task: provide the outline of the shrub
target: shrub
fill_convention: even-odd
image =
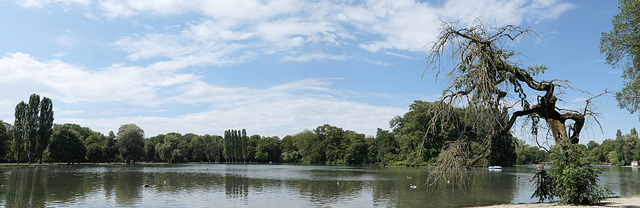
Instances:
[[[595,205],[612,193],[608,188],[597,186],[597,178],[602,172],[602,170],[591,165],[592,157],[587,157],[582,149],[570,144],[559,144],[551,150],[551,161],[552,167],[548,172],[543,169],[537,169],[534,177],[536,189],[532,197],[538,197],[541,201],[545,199],[552,199],[557,196],[562,204]]]

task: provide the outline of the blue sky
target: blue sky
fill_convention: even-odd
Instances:
[[[249,134],[282,136],[329,124],[373,136],[377,128],[389,129],[388,121],[395,116],[404,114],[414,100],[432,101],[438,98],[446,83],[443,77],[436,81],[434,72],[428,71],[421,77],[425,67],[429,43],[437,37],[440,21],[458,21],[464,26],[479,18],[487,25],[513,24],[533,29],[540,37],[533,36],[513,46],[514,50],[522,52],[522,65],[545,64],[551,68],[540,79],[567,79],[572,86],[596,94],[620,89],[622,85],[621,71],[604,64],[598,47],[601,33],[610,30],[612,16],[618,12],[616,1],[504,0],[443,0],[425,1],[403,0],[352,1],[242,0],[217,1],[147,0],[28,0],[16,1],[0,0],[0,74],[0,119],[12,123],[14,106],[34,93],[53,98],[56,123],[76,123],[104,133],[117,130],[120,125],[134,123],[144,129],[148,137],[171,132],[221,135],[225,129],[247,129]],[[582,142],[615,138],[616,129],[622,129],[625,134],[638,124],[638,117],[618,108],[615,99],[610,95],[597,99],[602,130],[592,121],[582,136]],[[567,89],[562,97],[564,108],[583,109],[587,94]],[[529,141],[531,136],[520,135]]]

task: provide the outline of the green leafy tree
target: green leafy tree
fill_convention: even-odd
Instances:
[[[323,142],[318,139],[314,133],[309,130],[304,131],[296,135],[298,142],[296,143],[302,157],[301,160],[304,163],[310,164],[315,163],[324,163],[326,158],[325,153],[325,146],[326,146]]]
[[[259,141],[263,138],[259,135],[255,134],[251,136],[250,136],[248,140],[247,150],[248,154],[248,156],[247,156],[250,160],[255,161],[256,150],[258,142]]]
[[[360,164],[364,162],[367,158],[368,148],[365,142],[365,134],[359,134],[355,132],[351,131],[347,131],[345,135],[345,140],[347,140],[349,145],[345,151],[345,155],[343,160],[348,164]]]
[[[228,162],[232,162],[235,157],[235,145],[234,130],[226,130],[224,136],[224,152],[225,158],[227,161]]]
[[[145,161],[154,162],[156,161],[156,152],[155,147],[157,143],[156,143],[150,139],[145,139],[144,142],[145,143],[144,148],[144,153],[145,151],[144,157]]]
[[[24,154],[25,134],[26,116],[28,105],[23,101],[22,101],[16,105],[14,116],[15,117],[14,124],[13,138],[12,149],[14,160],[19,164],[21,161]]]
[[[103,158],[106,162],[110,163],[116,160],[119,153],[118,149],[117,144],[116,136],[113,131],[110,131],[108,135],[104,141],[103,142],[102,148]]]
[[[102,147],[100,143],[94,143],[87,146],[86,157],[89,162],[97,163],[103,160],[103,156]]]
[[[634,155],[633,157],[635,161],[640,161],[640,142],[637,142],[636,145]]]
[[[319,138],[317,139],[324,144],[321,146],[316,146],[317,150],[314,147],[314,151],[324,151],[325,155],[326,162],[331,163],[335,163],[340,160],[344,157],[344,149],[341,145],[344,138],[344,130],[341,128],[329,125],[330,124],[326,124],[316,128],[314,131],[315,136]]]
[[[38,144],[39,123],[40,97],[36,94],[32,94],[30,97],[26,112],[25,134],[26,140],[25,147],[28,159],[28,162],[30,165],[37,156]]]
[[[591,165],[591,158],[586,156],[583,150],[569,144],[559,144],[551,151],[551,157],[553,166],[550,170],[552,180],[555,188],[554,195],[559,196],[563,204],[576,204],[593,205],[598,203],[612,193],[609,189],[598,186],[597,182],[598,178],[597,176],[601,174],[602,170]]]
[[[144,152],[144,132],[141,128],[134,124],[127,124],[121,126],[118,131],[117,136],[117,144],[120,154],[120,156],[125,162],[133,164],[138,160],[142,159]]]
[[[257,160],[255,161],[262,162],[267,162],[269,158],[268,152],[263,152],[263,150],[259,149],[258,149],[256,153],[255,159]]]
[[[158,143],[155,148],[161,160],[166,161],[170,163],[174,162],[173,152],[176,148],[177,149],[179,137],[174,134],[165,135],[162,143]]]
[[[42,164],[43,160],[44,153],[49,144],[53,130],[53,124],[54,118],[53,105],[51,99],[43,96],[40,106],[39,127],[37,147],[37,155],[40,160],[40,164]]]
[[[433,107],[433,103],[422,101],[414,101],[409,107],[409,111],[401,117],[399,115],[390,121],[390,125],[394,134],[396,137],[399,150],[397,159],[409,164],[414,164],[429,160],[436,157],[439,153],[444,143],[448,138],[448,131],[442,128],[438,130],[444,130],[425,135],[429,126],[429,122],[433,117],[435,112]],[[449,125],[445,122],[440,122],[435,125],[442,126]]]
[[[184,158],[182,159],[183,163],[185,161],[194,161],[192,157],[193,155],[193,151],[194,151],[191,147],[191,142],[199,136],[195,134],[191,133],[187,133],[179,138],[178,147],[176,148],[181,149],[182,154]]]
[[[241,149],[243,162],[246,162],[246,160],[248,157],[248,138],[247,133],[245,129],[242,129],[241,136]]]
[[[622,156],[624,163],[623,165],[630,165],[633,160],[635,160],[634,157],[637,150],[636,147],[639,142],[640,144],[640,141],[637,135],[632,134],[628,134],[623,141],[622,150]]]
[[[620,13],[616,14],[613,18],[612,23],[613,27],[611,31],[602,33],[600,48],[600,52],[606,55],[606,62],[615,68],[619,68],[623,70],[624,87],[615,95],[620,107],[633,113],[637,112],[640,107],[637,99],[640,95],[640,1],[634,0],[619,0]]]
[[[223,138],[220,136],[205,135],[204,138],[206,145],[206,151],[205,151],[207,158],[210,162],[220,162],[222,157],[223,148],[222,147],[222,142]]]
[[[365,144],[367,148],[367,157],[365,162],[368,163],[372,163],[376,162],[377,154],[378,151],[375,145],[376,139],[374,136],[367,136],[365,139]]]
[[[175,163],[178,162],[183,162],[185,159],[185,155],[183,153],[182,149],[181,149],[177,148],[179,149],[174,149],[171,153],[171,162]]]
[[[517,145],[515,153],[516,153],[516,164],[520,165],[535,164],[539,164],[548,161],[549,156],[548,152],[542,149],[541,149],[537,146],[531,146],[525,143],[524,141],[520,140]]]
[[[600,145],[596,142],[592,140],[588,142],[587,147],[588,150],[592,150]]]
[[[62,129],[60,130],[54,130],[52,137],[52,140],[49,146],[49,150],[52,160],[59,162],[66,162],[69,164],[75,162],[80,162],[85,159],[86,151],[86,147],[83,142],[79,133],[73,130],[67,129]]]
[[[375,147],[377,147],[377,155],[376,159],[383,164],[389,164],[394,161],[395,161],[395,157],[397,153],[398,145],[393,134],[388,131],[378,128],[377,130],[375,143]]]
[[[202,162],[207,160],[206,149],[206,143],[204,140],[204,136],[196,136],[195,138],[191,139],[189,146],[192,151],[192,154],[191,161],[198,161]]]
[[[281,142],[282,146],[282,158],[284,162],[298,162],[300,158],[300,155],[296,146],[295,145],[295,137],[293,136],[288,135],[283,138]]]
[[[280,140],[278,137],[264,137],[257,142],[256,151],[256,160],[262,162],[279,162],[281,159],[282,154]],[[265,157],[266,155],[266,159],[265,161]]]
[[[11,156],[7,155],[9,151],[8,145],[11,141],[10,129],[12,128],[11,125],[1,120],[0,121],[0,161],[5,161],[9,159],[5,157],[9,157]]]

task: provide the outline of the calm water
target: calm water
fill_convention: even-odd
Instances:
[[[106,166],[30,167],[8,167],[0,168],[0,206],[13,207],[457,207],[513,203],[522,203],[533,202],[530,198],[532,191],[530,181],[532,168],[525,166],[506,168],[501,172],[492,172],[482,169],[469,187],[463,190],[457,188],[441,189],[427,188],[422,185],[428,170],[424,168],[387,168],[356,166],[311,166],[265,165],[190,164],[186,165]],[[629,195],[640,194],[640,176],[636,168],[606,168],[602,183],[610,185],[616,195]],[[417,184],[418,188],[414,190],[409,189],[409,184]],[[144,188],[142,184],[150,184],[149,188]]]

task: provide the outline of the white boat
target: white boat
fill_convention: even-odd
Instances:
[[[489,166],[488,169],[492,170],[496,170],[500,169],[501,171],[502,167],[503,166]]]

